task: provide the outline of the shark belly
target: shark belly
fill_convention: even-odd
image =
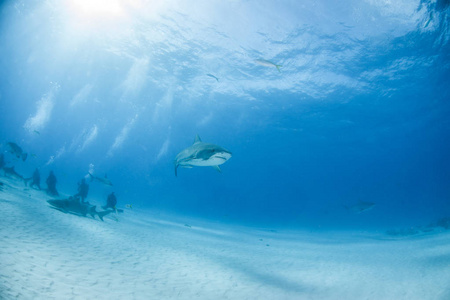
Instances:
[[[226,160],[216,158],[212,158],[212,159],[205,160],[201,159],[192,159],[183,163],[180,163],[181,166],[185,166],[183,165],[190,166],[214,166],[223,164],[225,161]]]

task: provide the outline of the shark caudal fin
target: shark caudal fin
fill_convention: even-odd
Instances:
[[[105,220],[102,218],[112,212],[114,211],[110,210],[106,210],[108,211],[97,212],[97,214],[102,222],[103,221]]]

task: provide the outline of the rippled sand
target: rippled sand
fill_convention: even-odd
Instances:
[[[111,216],[105,217],[105,222],[63,213],[50,208],[46,202],[48,198],[43,192],[25,188],[22,184],[0,177],[4,185],[0,195],[0,299],[378,299],[450,299],[450,234],[443,232],[426,235],[393,239],[381,234],[357,232],[337,232],[275,231],[236,226],[147,212],[134,208],[118,216],[118,222]]]

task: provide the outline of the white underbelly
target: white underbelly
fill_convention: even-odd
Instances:
[[[207,160],[197,159],[193,159],[186,162],[181,165],[192,166],[215,166],[223,164],[226,160],[222,158],[211,158]]]

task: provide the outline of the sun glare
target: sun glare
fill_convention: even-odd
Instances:
[[[124,10],[119,0],[71,0],[70,3],[72,7],[77,13],[81,14],[85,17],[119,17],[124,14]]]

